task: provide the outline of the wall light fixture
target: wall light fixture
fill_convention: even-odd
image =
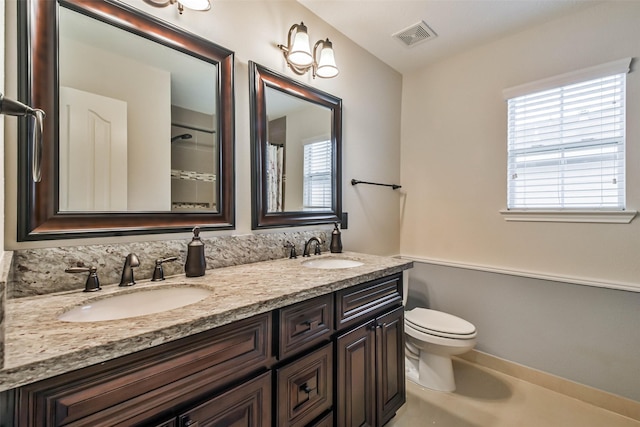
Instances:
[[[185,7],[192,10],[201,11],[206,11],[210,10],[211,6],[210,0],[143,0],[147,3],[155,7],[165,7],[173,4],[177,4],[178,10],[181,15]]]
[[[316,41],[312,52],[310,48],[309,38],[307,32],[307,28],[302,21],[300,24],[295,24],[289,29],[286,46],[279,44],[278,47],[282,52],[288,65],[295,74],[302,75],[311,69],[313,77],[330,78],[337,76],[339,72],[335,62],[335,58],[332,44],[329,39]]]

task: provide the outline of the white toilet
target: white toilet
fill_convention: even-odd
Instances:
[[[405,311],[406,369],[407,379],[427,388],[440,391],[451,392],[455,390],[455,383],[452,365],[451,356],[461,354],[471,350],[476,345],[476,329],[474,325],[467,321],[449,314],[424,308],[416,308]],[[404,299],[405,305],[408,291],[408,277],[404,279]]]

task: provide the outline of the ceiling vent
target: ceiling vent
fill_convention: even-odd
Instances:
[[[395,38],[402,42],[407,47],[412,47],[423,42],[437,37],[437,35],[423,20],[417,23],[392,35]]]

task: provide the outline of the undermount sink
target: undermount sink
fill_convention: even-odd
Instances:
[[[200,301],[210,295],[211,291],[205,289],[193,287],[164,287],[141,290],[112,296],[102,299],[95,300],[69,310],[58,317],[60,321],[75,322],[91,322],[122,319],[158,313],[186,306]]]
[[[363,263],[359,261],[345,258],[327,257],[328,258],[313,259],[302,262],[302,265],[308,268],[329,269],[343,269],[357,267],[363,265]]]

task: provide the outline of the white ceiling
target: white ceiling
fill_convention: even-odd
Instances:
[[[297,0],[305,7],[359,45],[401,73],[411,72],[443,58],[486,43],[504,36],[602,2],[602,0]],[[392,35],[413,25],[423,20],[438,35],[408,48]],[[339,45],[335,43],[336,59],[339,62]],[[309,28],[311,39],[317,36]]]

